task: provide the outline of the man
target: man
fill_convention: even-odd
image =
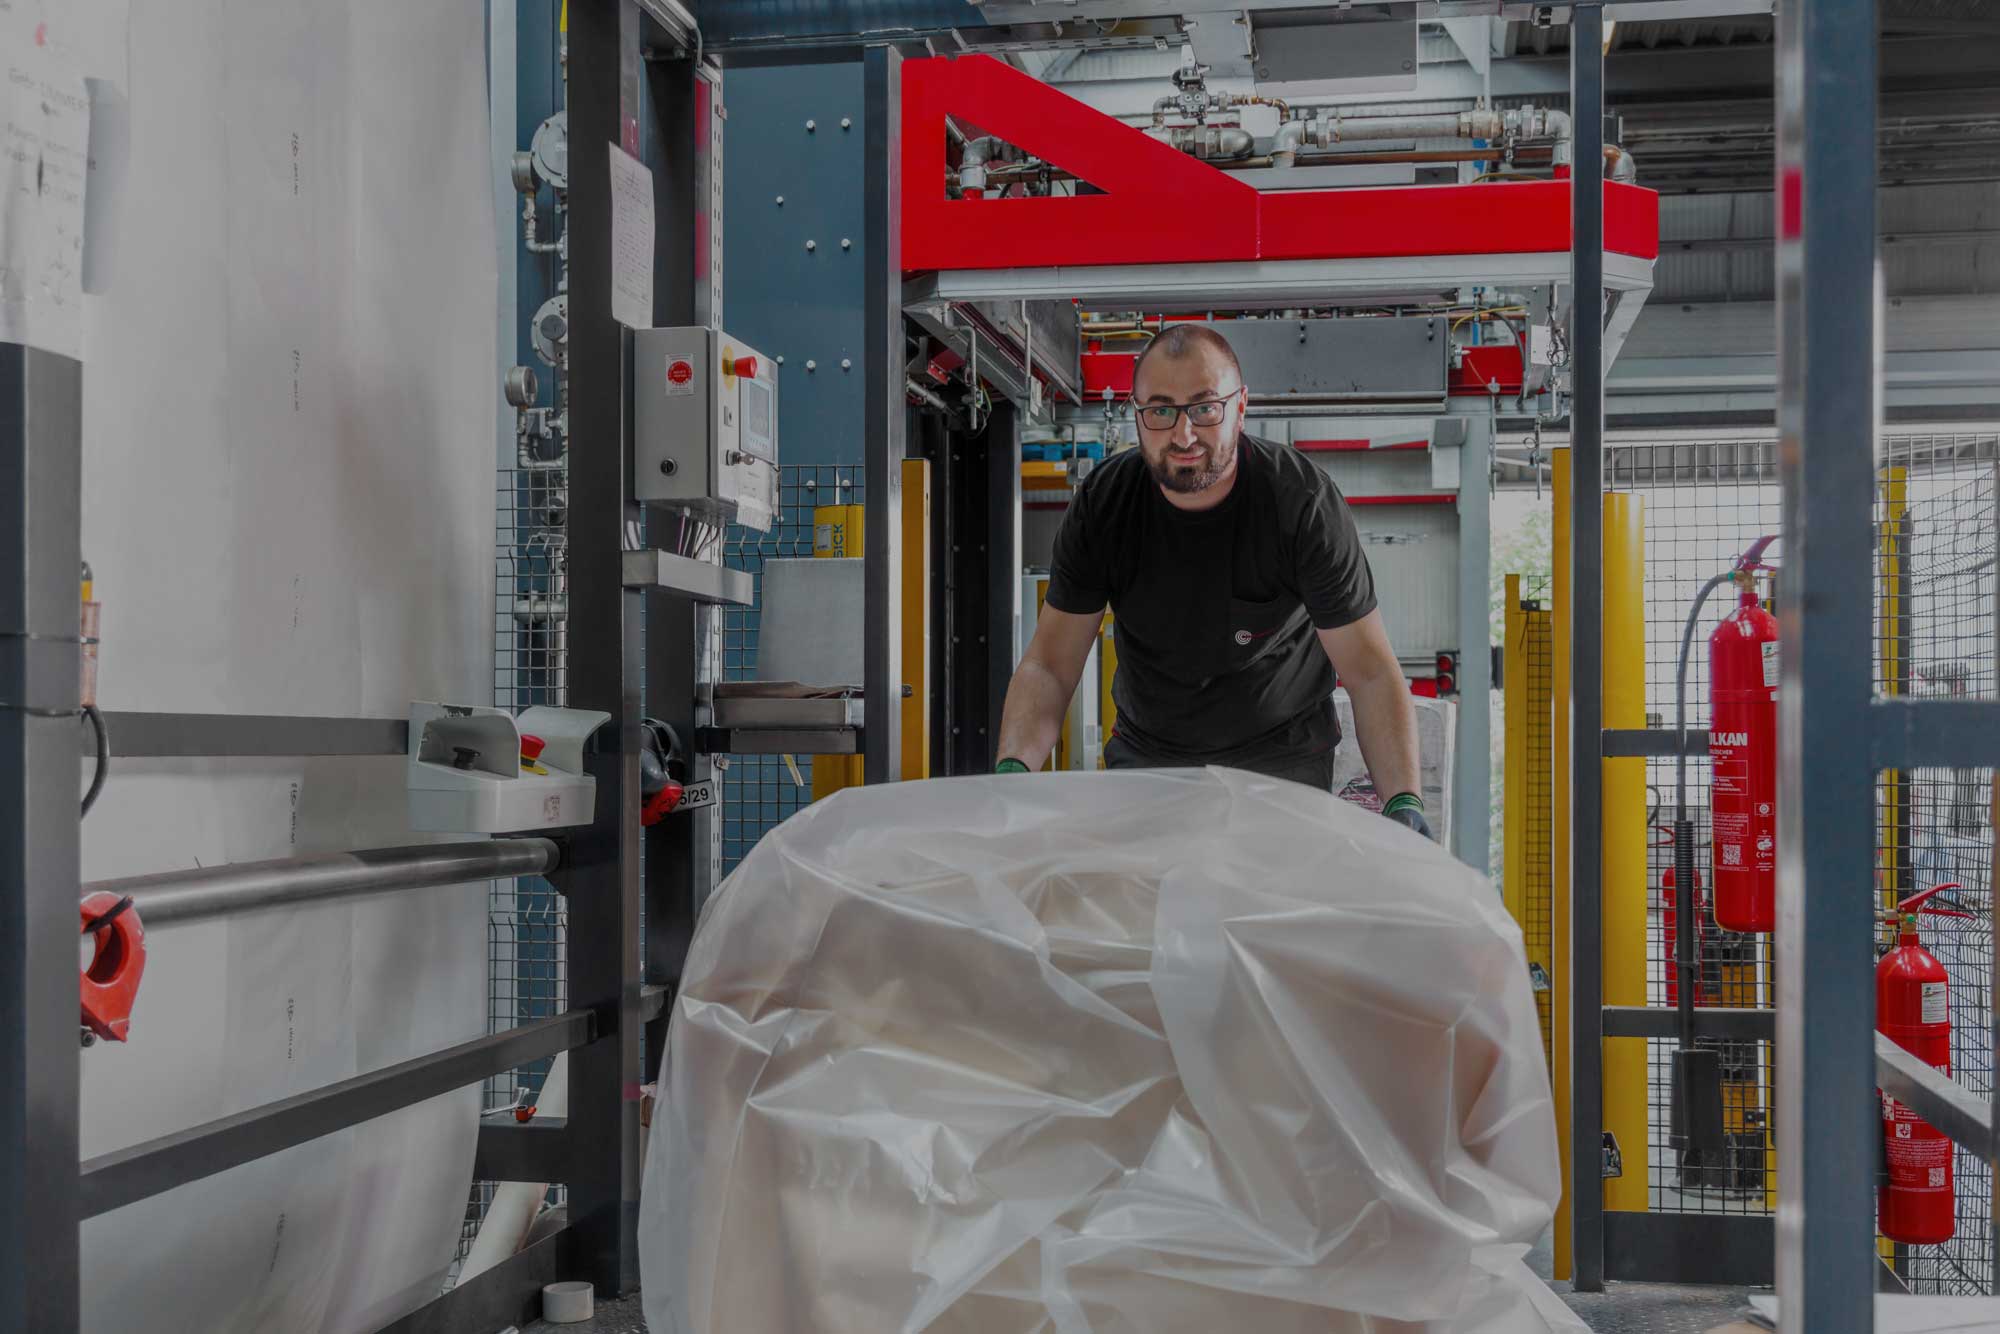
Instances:
[[[1330,790],[1339,733],[1332,698],[1336,671],[1350,693],[1361,752],[1390,817],[1429,837],[1420,788],[1414,706],[1377,609],[1372,576],[1348,506],[1325,473],[1295,451],[1243,434],[1248,395],[1234,350],[1214,329],[1192,323],[1169,326],[1144,350],[1135,369],[1134,400],[1140,447],[1110,458],[1079,487],[1056,539],[1046,603],[1007,696],[998,748],[1000,771],[1037,771],[1051,753],[1108,603],[1114,613],[1118,663],[1114,692],[1118,723],[1104,750],[1109,768],[1227,765]]]

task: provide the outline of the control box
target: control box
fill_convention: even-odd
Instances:
[[[758,531],[768,531],[778,509],[778,379],[774,361],[722,331],[693,326],[635,330],[632,382],[636,497],[643,502],[685,510],[713,521],[730,521]]]

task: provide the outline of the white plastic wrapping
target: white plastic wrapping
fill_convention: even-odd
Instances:
[[[1305,787],[1220,769],[974,778],[849,790],[808,809],[765,838],[707,906],[676,1006],[640,1210],[646,1316],[655,1333],[1211,1334],[1514,1333],[1583,1329],[1521,1262],[1552,1214],[1560,1183],[1551,1098],[1519,933],[1484,880],[1403,827]]]

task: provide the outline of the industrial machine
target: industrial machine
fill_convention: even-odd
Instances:
[[[635,493],[641,501],[680,509],[713,522],[732,522],[760,532],[769,530],[778,505],[778,366],[772,359],[719,330],[701,327],[641,329],[634,332],[632,392],[634,409]]]
[[[1252,433],[1311,455],[1347,495],[1367,548],[1389,634],[1418,693],[1457,697],[1455,805],[1468,811],[1488,806],[1487,497],[1497,430],[1533,428],[1567,414],[1571,365],[1562,330],[1571,306],[1568,225],[1573,126],[1550,107],[1377,117],[1288,105],[1278,94],[1213,91],[1195,59],[1161,92],[1149,124],[1130,125],[989,57],[905,61],[901,142],[904,312],[923,339],[906,381],[908,400],[948,441],[933,457],[956,461],[956,440],[990,440],[998,413],[1021,440],[1018,535],[937,544],[961,562],[950,583],[989,589],[988,628],[1019,652],[1033,617],[1021,573],[1044,564],[1071,489],[1096,459],[1136,441],[1128,400],[1138,353],[1161,328],[1180,319],[1213,322],[1243,361]],[[1633,184],[1634,160],[1614,147],[1606,152],[1606,361],[1615,356],[1649,291],[1658,233],[1656,196]],[[947,771],[979,768],[978,737],[992,731],[1006,672],[945,660],[940,680],[990,674],[989,698],[958,701],[974,717],[946,719],[941,745],[971,747]],[[1452,845],[1462,859],[1485,865],[1486,825],[1459,821]],[[1201,208],[1161,208],[1173,199],[1201,200]],[[978,645],[946,645],[969,660]]]

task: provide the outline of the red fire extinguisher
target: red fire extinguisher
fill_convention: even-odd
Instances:
[[[1666,1003],[1669,1008],[1678,1007],[1680,970],[1677,963],[1678,925],[1677,898],[1677,871],[1670,863],[1661,876],[1662,917],[1666,986]],[[1695,894],[1696,956],[1699,960],[1705,953],[1709,897],[1698,865],[1694,873]],[[1713,1005],[1716,1001],[1709,987],[1704,984],[1697,965],[1696,1004]],[[1664,841],[1656,846],[1673,846],[1675,835],[1671,826],[1658,826],[1659,832],[1665,835]]]
[[[1948,1076],[1951,1065],[1948,973],[1920,941],[1917,926],[1919,912],[1970,918],[1972,914],[1952,909],[1925,907],[1927,899],[1960,886],[1946,883],[1906,898],[1887,919],[1898,927],[1897,945],[1880,960],[1876,974],[1878,1031]],[[1888,1239],[1907,1244],[1936,1244],[1950,1239],[1955,1233],[1955,1197],[1953,1183],[1953,1145],[1947,1136],[1916,1116],[1907,1106],[1879,1092],[1889,1178],[1879,1191],[1878,1230]]]
[[[1709,636],[1711,801],[1715,919],[1724,930],[1765,933],[1775,928],[1777,701],[1779,677],[1778,620],[1763,608],[1754,584],[1764,550],[1774,538],[1757,541],[1739,558],[1733,577],[1739,589],[1739,605]]]

